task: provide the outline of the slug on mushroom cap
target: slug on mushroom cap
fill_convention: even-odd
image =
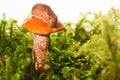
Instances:
[[[57,17],[50,7],[49,6],[44,4],[39,3],[37,4],[34,6],[33,5],[32,12],[32,18],[28,20],[28,21],[23,24],[23,27],[29,31],[33,33],[42,34],[49,34],[57,31],[62,30],[64,29],[63,24],[59,21],[58,21]]]

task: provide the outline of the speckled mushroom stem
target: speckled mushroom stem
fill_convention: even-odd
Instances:
[[[33,44],[32,53],[32,57],[34,66],[37,71],[40,70],[47,70],[49,67],[49,65],[45,64],[44,65],[41,63],[47,59],[46,56],[46,54],[49,49],[50,41],[49,35],[44,35],[34,34]]]

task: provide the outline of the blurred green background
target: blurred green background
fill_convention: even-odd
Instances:
[[[5,15],[3,15],[3,19],[0,20],[0,80],[120,80],[120,75],[119,77],[120,71],[120,21],[120,10],[118,10],[114,8],[111,8],[108,13],[103,15],[101,12],[97,13],[93,13],[91,12],[84,14],[80,14],[83,16],[82,17],[78,22],[74,23],[64,23],[64,25],[65,29],[61,31],[54,33],[53,32],[50,36],[51,41],[50,44],[51,48],[47,55],[48,59],[45,63],[44,61],[43,64],[48,63],[51,67],[51,69],[45,72],[36,72],[32,64],[32,60],[31,56],[32,50],[32,46],[33,34],[25,30],[22,26],[18,26],[18,24],[17,20],[12,19],[8,20],[5,18]],[[89,16],[92,15],[94,19],[89,19],[88,16]]]

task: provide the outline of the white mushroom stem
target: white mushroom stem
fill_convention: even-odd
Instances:
[[[50,66],[41,64],[42,62],[46,60],[46,54],[49,49],[50,41],[49,35],[44,35],[34,34],[33,44],[32,53],[33,64],[34,64],[36,70],[43,70],[48,68]]]

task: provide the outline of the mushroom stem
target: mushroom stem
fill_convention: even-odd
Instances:
[[[43,71],[44,69],[44,71],[49,69],[50,68],[49,65],[45,64],[43,64],[41,63],[47,59],[46,56],[46,54],[49,49],[50,41],[49,35],[44,35],[34,34],[33,44],[32,53],[32,57],[34,66],[37,71],[39,70]]]

